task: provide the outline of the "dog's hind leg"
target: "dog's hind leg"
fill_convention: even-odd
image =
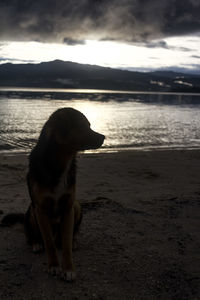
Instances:
[[[31,245],[34,253],[38,253],[43,251],[44,249],[43,241],[42,238],[39,227],[36,217],[35,212],[33,205],[30,205],[25,215],[24,219],[24,223],[25,233],[27,240],[28,244]]]
[[[62,196],[60,200],[63,204],[61,205],[64,206],[65,204],[65,209],[63,209],[61,224],[62,247],[62,273],[61,275],[64,280],[68,281],[72,281],[75,279],[76,275],[74,266],[73,261],[72,253],[73,239],[74,228],[75,214],[75,210],[74,206],[75,200],[75,188],[76,187],[72,186],[69,193]]]
[[[43,241],[40,230],[37,220],[35,211],[34,198],[34,193],[33,193],[30,175],[28,172],[27,177],[27,183],[29,194],[31,199],[31,203],[25,215],[24,220],[24,226],[25,232],[27,239],[28,244],[31,245],[34,253],[38,253],[43,251],[44,250],[44,246]]]

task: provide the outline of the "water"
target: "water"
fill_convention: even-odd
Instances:
[[[120,149],[179,149],[187,149],[200,148],[200,96],[196,95],[180,95],[182,94],[165,95],[148,93],[144,94],[136,93],[123,93],[92,91],[87,92],[81,91],[70,91],[64,93],[60,91],[44,90],[38,90],[33,91],[29,89],[25,91],[20,90],[10,91],[4,89],[0,91],[0,151],[29,151],[34,145],[38,137],[40,131],[44,123],[52,112],[61,107],[72,107],[79,110],[85,114],[90,122],[93,129],[105,135],[106,139],[101,151],[116,151]]]

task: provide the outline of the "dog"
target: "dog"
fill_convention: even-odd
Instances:
[[[80,225],[82,217],[81,207],[75,196],[76,188],[76,153],[79,151],[99,148],[104,142],[105,136],[92,130],[89,122],[85,116],[80,112],[72,108],[61,108],[54,112],[43,126],[37,143],[29,155],[29,167],[27,177],[28,188],[31,200],[31,203],[25,215],[19,214],[19,221],[24,224],[25,231],[28,242],[32,247],[34,253],[42,251],[44,247],[47,256],[48,266],[48,272],[53,275],[56,275],[67,281],[73,281],[76,276],[72,253],[73,243],[74,237]],[[2,224],[14,223],[16,222],[14,214],[3,217]],[[60,246],[62,250],[61,266],[59,263],[57,250]]]

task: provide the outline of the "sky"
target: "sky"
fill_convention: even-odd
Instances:
[[[200,74],[200,0],[67,0],[41,0],[37,1],[27,0],[0,0],[0,63],[38,63],[42,61],[49,61],[57,59],[124,69],[146,71],[157,69],[175,70]]]

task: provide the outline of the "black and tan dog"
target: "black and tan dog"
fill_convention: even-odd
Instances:
[[[76,164],[75,157],[78,150],[97,149],[102,145],[105,137],[98,133],[91,130],[90,124],[84,115],[80,112],[71,108],[63,108],[54,112],[44,125],[36,145],[29,156],[29,169],[27,177],[28,187],[31,199],[31,204],[24,218],[25,231],[29,242],[32,246],[34,252],[39,252],[44,246],[48,260],[48,270],[51,274],[60,276],[67,281],[71,281],[75,279],[75,270],[72,256],[73,238],[81,222],[81,208],[79,203],[75,197],[76,173]],[[61,268],[58,260],[57,249],[58,245],[62,247],[62,257]],[[7,224],[12,217],[8,215],[1,223]]]

